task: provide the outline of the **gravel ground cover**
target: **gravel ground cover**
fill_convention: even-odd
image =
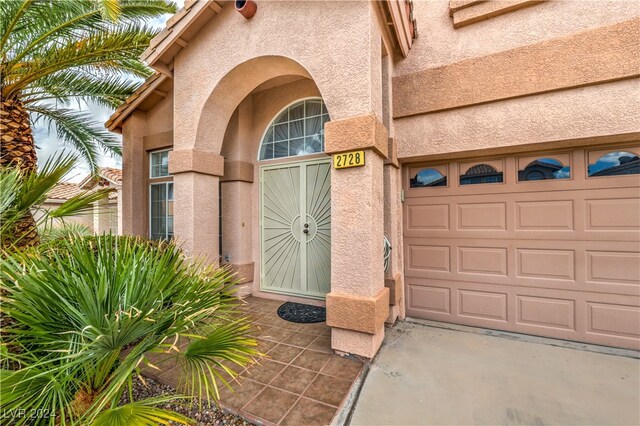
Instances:
[[[162,408],[168,409],[189,417],[195,420],[197,426],[220,426],[224,425],[241,426],[255,426],[255,424],[239,416],[226,412],[214,405],[210,405],[204,401],[200,410],[197,398],[192,406],[189,401],[183,402],[173,402],[162,405]],[[133,379],[133,395],[135,400],[139,400],[151,397],[176,393],[175,389],[170,386],[164,385],[150,378],[145,378],[144,383],[137,377]],[[122,399],[122,403],[128,402],[128,396],[126,391]]]

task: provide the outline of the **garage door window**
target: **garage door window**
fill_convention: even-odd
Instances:
[[[447,177],[437,170],[433,168],[424,168],[416,173],[414,177],[410,179],[410,187],[413,188],[447,186]]]
[[[531,162],[523,169],[518,171],[518,181],[535,181],[544,180],[567,179],[571,177],[570,170],[570,166],[566,166],[558,160],[553,158],[538,158]]]
[[[607,153],[599,157],[594,163],[590,163],[588,167],[588,177],[611,176],[615,176],[633,174],[640,174],[640,156],[629,152],[621,151]]]
[[[467,170],[467,171],[460,176],[460,185],[480,184],[495,183],[503,183],[503,172],[499,170],[495,167],[488,164],[482,163],[471,166]]]

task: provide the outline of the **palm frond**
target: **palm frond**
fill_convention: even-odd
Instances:
[[[167,425],[176,422],[180,424],[193,424],[194,422],[187,417],[174,412],[156,407],[159,404],[177,399],[174,397],[159,397],[138,401],[120,406],[115,408],[109,408],[101,412],[95,419],[92,424],[95,426],[146,426]]]
[[[64,202],[56,210],[46,210],[41,208],[51,190],[70,172],[77,162],[77,157],[64,153],[49,159],[38,173],[22,174],[17,170],[12,168],[0,168],[0,235],[4,236],[9,235],[16,223],[22,219],[28,213],[38,212],[36,226],[47,229],[53,226],[53,222],[67,217],[76,215],[92,209],[94,203],[107,197],[111,190],[106,188],[77,195]]]
[[[38,231],[40,235],[42,244],[46,244],[56,240],[89,236],[92,232],[88,227],[80,223],[68,222],[62,222],[52,226],[41,226]]]
[[[94,75],[79,71],[73,71],[67,70],[44,77],[38,82],[39,93],[28,93],[23,97],[23,101],[27,106],[31,103],[52,99],[67,102],[71,99],[80,99],[93,102],[111,108],[115,108],[120,104],[140,85],[129,78],[125,78],[117,75]]]
[[[15,253],[8,257],[0,271],[0,290],[4,296],[3,311],[16,320],[16,326],[7,328],[3,338],[25,350],[12,355],[14,361],[23,366],[19,375],[11,376],[10,389],[15,395],[2,395],[10,404],[30,394],[30,383],[50,383],[54,377],[62,390],[42,387],[42,395],[34,399],[31,408],[68,412],[78,400],[87,401],[78,421],[82,424],[149,424],[156,424],[170,420],[186,422],[185,418],[168,418],[175,413],[154,411],[159,400],[135,401],[126,408],[116,408],[122,395],[150,351],[176,352],[180,345],[188,371],[198,385],[216,399],[218,383],[228,384],[214,368],[229,360],[243,366],[258,354],[255,341],[247,336],[247,323],[237,319],[236,304],[230,294],[230,274],[225,270],[193,266],[173,244],[156,244],[135,238],[106,235],[95,237],[76,237],[47,244],[41,251]],[[58,392],[68,395],[61,406],[53,405],[52,400],[63,401]],[[184,347],[189,337],[194,341]]]
[[[149,25],[150,20],[176,11],[176,5],[170,0],[84,0],[62,1],[40,0],[1,0],[0,5],[0,96],[5,100],[24,102],[32,111],[42,113],[55,123],[59,118],[58,132],[84,156],[94,169],[98,146],[117,154],[119,150],[114,140],[103,133],[101,138],[91,140],[89,134],[98,135],[97,127],[90,131],[63,111],[58,115],[42,112],[42,101],[54,100],[63,104],[75,99],[90,100],[101,105],[113,107],[120,103],[135,90],[135,83],[125,83],[126,78],[147,78],[152,72],[138,57],[147,48],[151,39],[158,33],[158,29]]]
[[[115,28],[110,31],[95,30],[79,38],[58,40],[55,44],[45,46],[38,53],[6,69],[4,75],[2,94],[9,99],[45,76],[73,67],[84,66],[99,66],[104,63],[119,65],[121,61],[137,60],[140,55],[146,48],[151,40],[157,33],[157,29],[135,22],[119,28]]]
[[[87,160],[92,171],[95,172],[98,167],[99,148],[101,148],[106,152],[118,155],[121,155],[121,144],[118,138],[106,130],[98,122],[94,121],[91,113],[67,109],[59,109],[49,105],[39,104],[33,104],[28,107],[29,111],[36,114],[35,121],[42,119],[51,124],[55,124],[58,137],[64,141],[69,143]]]

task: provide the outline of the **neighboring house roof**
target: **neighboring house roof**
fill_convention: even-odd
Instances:
[[[561,165],[555,164],[544,161],[538,160],[536,160],[530,163],[529,163],[525,169],[526,170],[535,166],[536,166],[549,169],[556,171],[561,169],[564,167]]]
[[[100,169],[100,174],[112,182],[117,184],[121,184],[122,182],[122,170],[120,169],[105,167],[101,168]]]
[[[590,174],[590,176],[608,176],[628,174],[637,173],[637,170],[640,169],[640,156],[625,156],[619,158],[620,164],[600,170],[596,172]]]
[[[68,182],[60,182],[53,187],[51,191],[47,195],[47,202],[61,203],[75,196],[79,195],[92,190],[83,189],[79,184]],[[108,198],[110,201],[114,201],[118,199],[118,194],[116,190],[109,193]]]
[[[495,168],[489,165],[485,164],[480,164],[472,166],[468,169],[464,175],[465,176],[471,176],[491,174],[499,173]]]
[[[81,189],[79,185],[75,183],[65,182],[60,182],[54,186],[47,196],[48,199],[57,200],[67,200],[73,197],[81,194],[86,191]]]
[[[100,167],[98,170],[98,175],[97,177],[89,175],[82,180],[78,185],[81,188],[86,189],[90,189],[96,186],[96,184],[101,183],[101,186],[109,186],[110,183],[117,188],[121,186],[122,182],[122,170],[120,169],[105,167]],[[100,182],[105,181],[107,182]]]
[[[108,196],[108,200],[118,200],[117,189],[122,185],[122,169],[103,167],[99,169],[97,178],[91,175],[89,175],[79,183],[65,182],[60,182],[54,186],[47,196],[47,200],[51,202],[63,202],[73,197],[99,188],[110,187],[114,189]]]

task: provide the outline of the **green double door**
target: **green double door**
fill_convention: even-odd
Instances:
[[[266,166],[262,166],[260,172],[261,198],[261,291],[323,299],[330,290],[331,240],[331,192],[330,179],[331,167],[329,159],[323,159]]]

